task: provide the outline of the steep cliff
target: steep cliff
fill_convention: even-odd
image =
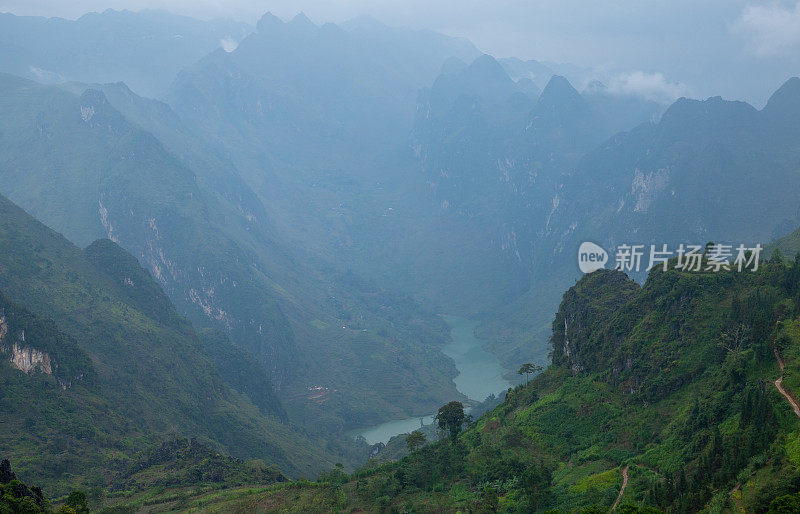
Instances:
[[[605,364],[596,359],[597,344],[608,345],[614,342],[604,340],[598,344],[600,330],[612,315],[635,297],[639,290],[639,286],[622,272],[614,270],[599,270],[586,276],[567,291],[555,317],[551,342],[553,351],[552,360],[555,365],[567,367],[574,373],[601,368]]]

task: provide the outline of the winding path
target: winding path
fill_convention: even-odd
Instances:
[[[740,480],[730,492],[729,495],[733,500],[738,510],[737,512],[745,513],[745,509],[742,500],[741,495],[737,495],[735,494],[741,487],[742,484]]]
[[[785,369],[785,364],[781,357],[779,350],[775,347],[773,347],[775,357],[780,369],[780,376],[774,383],[779,392],[785,397],[792,407],[795,414],[800,418],[800,406],[793,396],[786,390],[782,386],[784,367]],[[732,489],[729,494],[733,499],[739,512],[745,512],[744,506],[742,502],[741,496],[734,494],[738,492],[743,484],[740,480]]]
[[[794,397],[782,387],[783,376],[783,372],[785,365],[777,348],[774,348],[774,353],[780,369],[781,375],[774,383],[779,392],[785,397],[792,407],[795,414],[800,418],[800,405]],[[622,484],[618,495],[614,503],[611,508],[612,512],[616,510],[623,496],[625,490],[628,484],[629,476],[629,466],[626,465],[622,470]],[[730,495],[732,495],[741,487],[741,483],[739,483],[730,491]]]
[[[628,483],[629,475],[628,476],[629,466],[626,465],[621,471],[622,475],[622,484],[618,495],[614,503],[611,508],[611,511],[615,511],[619,504],[621,500]]]
[[[787,391],[785,389],[782,384],[783,376],[783,371],[785,367],[785,363],[783,361],[777,348],[774,348],[774,353],[781,372],[780,376],[774,383],[779,392],[785,397],[792,407],[795,414],[800,418],[800,405],[794,397]]]

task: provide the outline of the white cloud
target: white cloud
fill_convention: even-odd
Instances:
[[[800,0],[792,7],[787,7],[777,4],[748,6],[733,24],[734,31],[742,35],[748,39],[753,51],[759,55],[774,55],[800,46]]]
[[[220,40],[220,44],[224,51],[229,53],[234,51],[238,46],[238,42],[234,40],[230,37],[225,38]]]
[[[610,79],[607,86],[609,92],[613,94],[642,96],[646,99],[666,103],[671,102],[682,96],[687,96],[691,94],[689,88],[684,83],[670,81],[661,73],[649,73],[641,71],[632,71],[618,74]]]
[[[39,82],[46,83],[55,83],[64,82],[65,78],[61,75],[55,72],[33,66],[29,66],[28,71],[29,75],[35,80]]]

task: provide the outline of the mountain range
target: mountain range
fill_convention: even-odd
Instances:
[[[24,479],[60,496],[77,487],[92,491],[92,506],[184,508],[231,500],[224,508],[400,509],[608,509],[616,499],[645,507],[689,512],[715,505],[764,505],[797,486],[796,419],[776,380],[797,391],[797,228],[800,224],[800,78],[787,80],[762,109],[720,98],[680,99],[669,105],[610,89],[575,66],[485,55],[468,41],[434,32],[392,28],[370,18],[318,25],[301,13],[286,22],[267,12],[255,26],[229,21],[198,21],[161,11],[106,11],[71,20],[0,15],[0,317],[1,381],[0,453]],[[577,263],[579,244],[588,240],[613,253],[619,245],[762,244],[772,242],[758,274],[599,271],[581,278]],[[444,314],[474,318],[479,336],[516,386],[480,406],[456,386],[460,370],[443,351],[453,337]],[[459,436],[406,452],[399,441],[370,446],[352,433],[389,421],[425,417],[453,400],[486,412]],[[530,383],[515,371],[524,363],[550,366]],[[222,488],[240,488],[225,498],[215,497]]]

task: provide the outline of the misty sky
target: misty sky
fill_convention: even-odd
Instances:
[[[747,100],[760,107],[771,92],[790,76],[800,75],[800,0],[760,2],[737,0],[497,0],[493,1],[461,0],[304,0],[288,1],[227,0],[0,0],[0,11],[22,14],[75,18],[88,11],[101,11],[107,8],[121,9],[164,8],[176,13],[202,18],[229,17],[253,23],[267,10],[287,20],[302,10],[316,23],[339,22],[361,15],[370,15],[390,25],[432,29],[469,38],[482,50],[498,57],[511,56],[547,61],[566,62],[595,69],[614,87],[672,96],[706,97],[714,95]]]

